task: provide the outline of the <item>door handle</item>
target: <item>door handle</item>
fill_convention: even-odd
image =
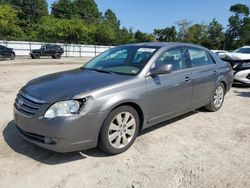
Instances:
[[[189,77],[185,77],[184,81],[185,80],[187,82],[191,82],[191,78]]]
[[[215,69],[214,71],[214,74],[217,75],[218,75],[218,73]]]

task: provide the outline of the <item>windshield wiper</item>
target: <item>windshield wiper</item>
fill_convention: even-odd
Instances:
[[[90,68],[85,67],[81,67],[81,69],[85,69],[98,72],[105,73],[114,74],[115,72],[98,69]]]

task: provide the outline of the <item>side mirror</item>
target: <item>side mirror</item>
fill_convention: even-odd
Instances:
[[[172,65],[170,64],[165,64],[158,66],[150,70],[149,74],[147,75],[150,76],[155,76],[163,74],[168,74],[172,72]]]

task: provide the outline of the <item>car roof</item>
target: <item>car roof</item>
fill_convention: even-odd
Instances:
[[[250,46],[244,46],[241,48],[250,48]]]
[[[182,46],[195,47],[206,49],[204,47],[197,45],[189,43],[173,42],[147,42],[143,43],[135,43],[123,45],[124,46],[135,46],[150,47],[155,47],[160,48],[165,47],[180,46],[178,45]]]

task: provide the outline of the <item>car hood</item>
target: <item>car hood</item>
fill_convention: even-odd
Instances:
[[[35,49],[30,51],[33,53],[38,52],[41,50],[39,49]]]
[[[82,93],[87,92],[106,87],[126,81],[133,78],[132,76],[122,75],[107,73],[98,72],[79,68],[80,69],[76,69],[52,74],[37,78],[27,83],[21,90],[21,92],[31,97],[48,103],[57,101],[70,99],[74,96]]]

